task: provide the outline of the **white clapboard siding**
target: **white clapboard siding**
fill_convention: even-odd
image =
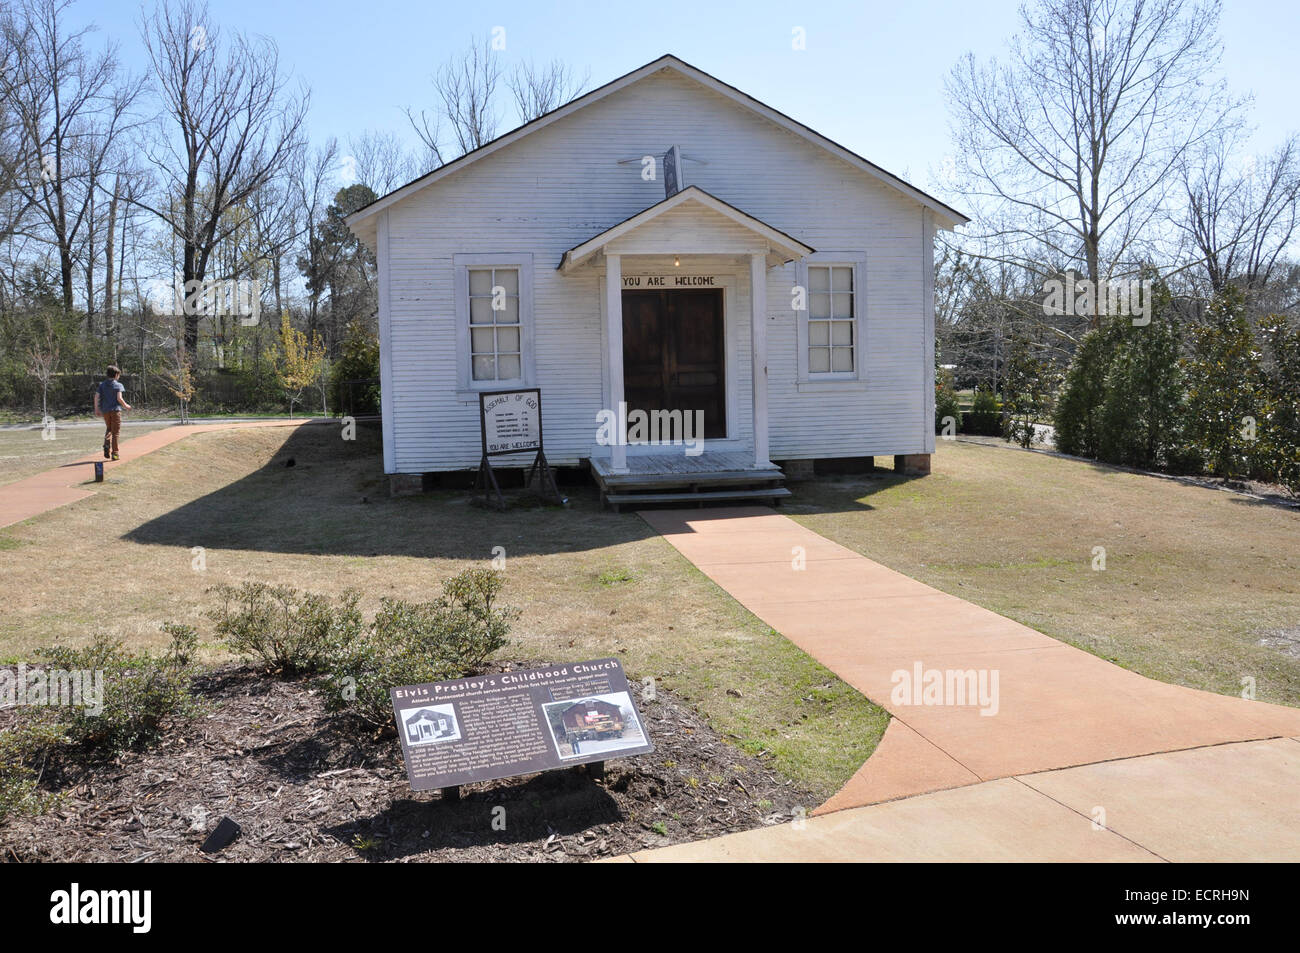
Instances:
[[[675,71],[664,71],[628,86],[393,204],[386,212],[388,261],[382,343],[389,379],[386,467],[390,472],[438,471],[474,467],[480,454],[477,402],[458,398],[454,253],[529,253],[533,254],[536,383],[542,390],[547,455],[554,464],[573,464],[592,454],[597,416],[607,394],[601,348],[602,259],[562,276],[556,269],[564,252],[663,199],[663,182],[642,180],[640,156],[661,155],[672,145],[708,164],[685,161],[683,179],[818,250],[866,254],[859,300],[865,316],[859,359],[866,361],[864,381],[799,387],[796,322],[791,300],[795,264],[769,269],[767,286],[770,447],[772,459],[926,452],[931,444],[932,365],[927,243],[934,233],[919,202]],[[739,278],[728,305],[729,410],[742,443],[751,437],[748,261],[693,256],[753,241],[753,232],[685,204],[665,215],[609,246],[627,257],[647,238],[680,235],[682,268],[705,274],[728,269]],[[673,268],[671,259],[624,259],[623,273],[662,273]]]

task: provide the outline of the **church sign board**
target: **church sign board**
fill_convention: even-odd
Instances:
[[[654,750],[632,696],[620,662],[614,657],[535,669],[470,676],[462,679],[394,688],[390,692],[410,785],[416,791],[451,788],[471,782],[491,780],[648,753]]]

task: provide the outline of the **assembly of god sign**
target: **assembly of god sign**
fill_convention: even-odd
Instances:
[[[542,450],[542,432],[540,390],[534,389],[510,391],[486,393],[480,395],[483,453],[488,456],[529,451]]]

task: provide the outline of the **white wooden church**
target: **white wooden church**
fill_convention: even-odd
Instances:
[[[780,466],[805,470],[814,460],[894,456],[896,468],[927,473],[934,446],[934,321],[933,254],[935,233],[968,221],[961,213],[771,107],[672,56],[663,56],[378,199],[349,218],[350,228],[377,254],[384,462],[395,492],[418,489],[423,474],[476,468],[480,461],[480,393],[532,388],[541,391],[546,456],[552,466],[589,465],[611,502],[703,491],[709,498],[783,496]],[[676,411],[689,433],[646,432],[636,420]],[[610,439],[601,416],[634,421]]]

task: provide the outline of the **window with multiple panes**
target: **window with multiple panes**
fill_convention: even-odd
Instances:
[[[468,270],[471,375],[474,382],[488,381],[513,382],[523,380],[522,353],[522,335],[519,269],[514,267],[472,268]]]
[[[808,321],[807,328],[808,359],[807,368],[809,374],[852,374],[856,368],[856,293],[853,264],[811,264],[807,266]]]

